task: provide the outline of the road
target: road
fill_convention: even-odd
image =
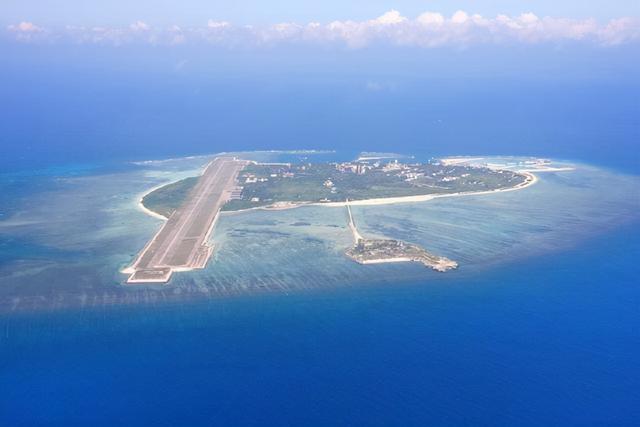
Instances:
[[[131,268],[133,272],[126,282],[131,283],[161,283],[168,282],[173,272],[204,268],[213,251],[207,242],[215,224],[219,211],[229,198],[231,191],[236,184],[237,175],[247,162],[228,157],[218,157],[210,163],[182,206],[175,211],[168,220],[141,252]]]
[[[351,209],[348,198],[346,201],[346,205],[349,219],[349,226],[352,232],[354,239],[354,243],[357,244],[360,240],[364,240],[362,236],[357,229],[352,213]]]

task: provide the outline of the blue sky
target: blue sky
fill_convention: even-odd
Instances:
[[[414,17],[425,11],[435,11],[449,16],[459,9],[489,17],[499,14],[517,15],[531,11],[540,16],[558,16],[576,18],[586,18],[591,17],[602,20],[625,16],[640,17],[640,2],[629,0],[519,0],[461,0],[457,1],[431,0],[353,0],[349,1],[335,0],[312,1],[296,0],[125,0],[92,1],[80,0],[1,0],[0,5],[0,23],[5,26],[23,21],[33,22],[42,25],[127,25],[140,19],[152,25],[201,25],[209,19],[230,21],[236,24],[268,24],[293,21],[303,23],[314,21],[327,22],[334,20],[361,20],[373,18],[393,8],[410,17]]]

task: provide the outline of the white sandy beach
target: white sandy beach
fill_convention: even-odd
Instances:
[[[171,184],[178,181],[174,181],[156,186],[145,192],[141,194],[137,197],[137,208],[146,214],[158,219],[166,221],[169,219],[164,216],[145,207],[143,203],[143,199],[148,195],[153,192],[161,188]]]
[[[382,198],[358,200],[351,200],[347,203],[352,206],[361,206],[382,205],[404,203],[422,202],[438,198],[468,196],[490,194],[519,190],[530,186],[536,183],[538,179],[535,175],[529,172],[519,172],[528,177],[526,181],[516,186],[508,188],[485,191],[452,193],[448,194],[433,194],[410,196]],[[311,204],[317,206],[340,207],[345,207],[347,202],[328,202],[326,203],[313,203]]]
[[[155,218],[161,219],[167,222],[168,218],[160,214],[145,207],[143,203],[143,199],[148,195],[157,190],[164,187],[178,182],[185,178],[181,178],[176,180],[161,184],[154,187],[145,192],[138,195],[137,200],[138,200],[137,205],[138,209],[151,216]],[[201,158],[206,158],[211,156],[191,156],[184,159]],[[210,163],[208,163],[202,169],[200,175],[202,175]],[[167,159],[170,160],[175,160],[173,159]]]
[[[352,206],[364,206],[385,205],[403,203],[412,203],[428,201],[436,198],[455,197],[494,194],[524,189],[538,182],[538,178],[533,173],[525,171],[517,171],[528,177],[526,181],[516,186],[508,188],[485,191],[452,193],[448,194],[431,194],[411,196],[392,197],[357,200],[351,200],[348,202],[301,202],[297,203],[291,202],[280,202],[272,205],[255,207],[236,211],[224,211],[220,214],[230,215],[253,210],[284,210],[298,208],[304,206],[344,207],[348,204]]]
[[[359,200],[350,200],[348,203],[352,206],[368,206],[423,202],[438,198],[485,195],[520,190],[526,188],[538,182],[538,178],[532,172],[546,172],[569,171],[575,169],[567,167],[554,168],[548,167],[537,169],[524,169],[516,171],[528,177],[524,182],[514,187],[484,191],[451,193],[449,194],[430,194],[410,196],[390,197]],[[221,211],[220,214],[227,215],[254,210],[283,210],[292,209],[304,206],[345,207],[347,202],[280,202],[265,206],[261,206],[235,211]],[[146,208],[141,202],[144,197],[157,189],[169,184],[167,183],[153,188],[145,193],[139,198],[138,205],[139,209],[149,215],[160,219],[167,220],[167,218]],[[456,164],[465,162],[476,161],[484,159],[483,157],[465,158],[453,158],[441,159],[451,164]],[[503,169],[508,170],[507,166]]]

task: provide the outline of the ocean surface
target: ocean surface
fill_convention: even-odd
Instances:
[[[4,210],[0,226],[0,384],[0,419],[3,425],[426,425],[633,425],[640,415],[640,292],[638,286],[640,250],[639,177],[579,162],[554,160],[555,165],[576,168],[571,171],[538,173],[539,182],[523,190],[496,194],[438,199],[419,203],[352,208],[362,234],[406,239],[460,262],[460,269],[443,275],[413,264],[359,266],[342,255],[351,242],[343,208],[307,207],[283,211],[256,211],[222,216],[212,239],[218,251],[206,270],[176,275],[170,286],[126,288],[119,270],[127,265],[161,223],[141,211],[136,203],[140,195],[154,186],[198,173],[209,156],[114,164],[90,164],[2,174]],[[262,160],[314,158],[314,154],[244,153],[243,156]],[[316,154],[319,159],[350,157],[351,153]]]
[[[638,426],[640,411],[640,118],[637,47],[582,49],[575,47],[417,52],[403,49],[313,52],[265,50],[260,53],[120,48],[16,46],[0,44],[0,93],[3,103],[0,124],[0,426],[85,425],[454,426],[504,425],[527,426]],[[442,275],[414,264],[358,266],[343,255],[351,240],[342,208],[309,207],[277,212],[255,211],[222,217],[212,238],[217,250],[206,271],[177,274],[169,286],[125,287],[121,273],[162,223],[140,211],[136,201],[149,189],[197,173],[213,152],[303,149],[339,150],[325,155],[252,153],[257,159],[353,158],[361,151],[389,151],[418,156],[479,155],[540,156],[576,170],[540,173],[538,183],[521,191],[434,200],[416,204],[354,207],[355,220],[364,235],[405,239],[459,262],[460,268]]]

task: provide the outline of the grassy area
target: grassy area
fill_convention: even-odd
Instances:
[[[339,165],[326,163],[288,165],[270,165],[250,164],[239,175],[239,185],[243,187],[242,199],[229,201],[222,210],[239,210],[269,205],[279,202],[308,202],[358,200],[378,198],[491,190],[512,187],[520,183],[525,179],[522,175],[512,172],[465,166],[448,166],[430,163],[405,165],[396,164],[391,167],[387,164],[367,165],[365,170],[355,171],[350,169],[354,164]],[[183,202],[199,178],[193,177],[168,185],[151,193],[142,200],[146,207],[167,217]]]
[[[168,218],[185,200],[188,194],[198,181],[199,177],[190,177],[167,185],[155,190],[144,197],[142,201],[143,205],[148,209],[164,216]]]
[[[350,170],[340,170],[335,164],[319,163],[320,164],[282,165],[250,165],[241,173],[240,184],[244,187],[241,200],[231,201],[225,206],[224,210],[237,210],[272,204],[278,202],[307,202],[355,200],[378,198],[450,193],[472,191],[481,191],[511,187],[523,181],[525,177],[512,172],[503,172],[482,168],[475,168],[464,166],[447,166],[436,164],[426,164],[404,165],[395,170],[384,169],[381,165],[369,168],[363,173],[355,173]]]

